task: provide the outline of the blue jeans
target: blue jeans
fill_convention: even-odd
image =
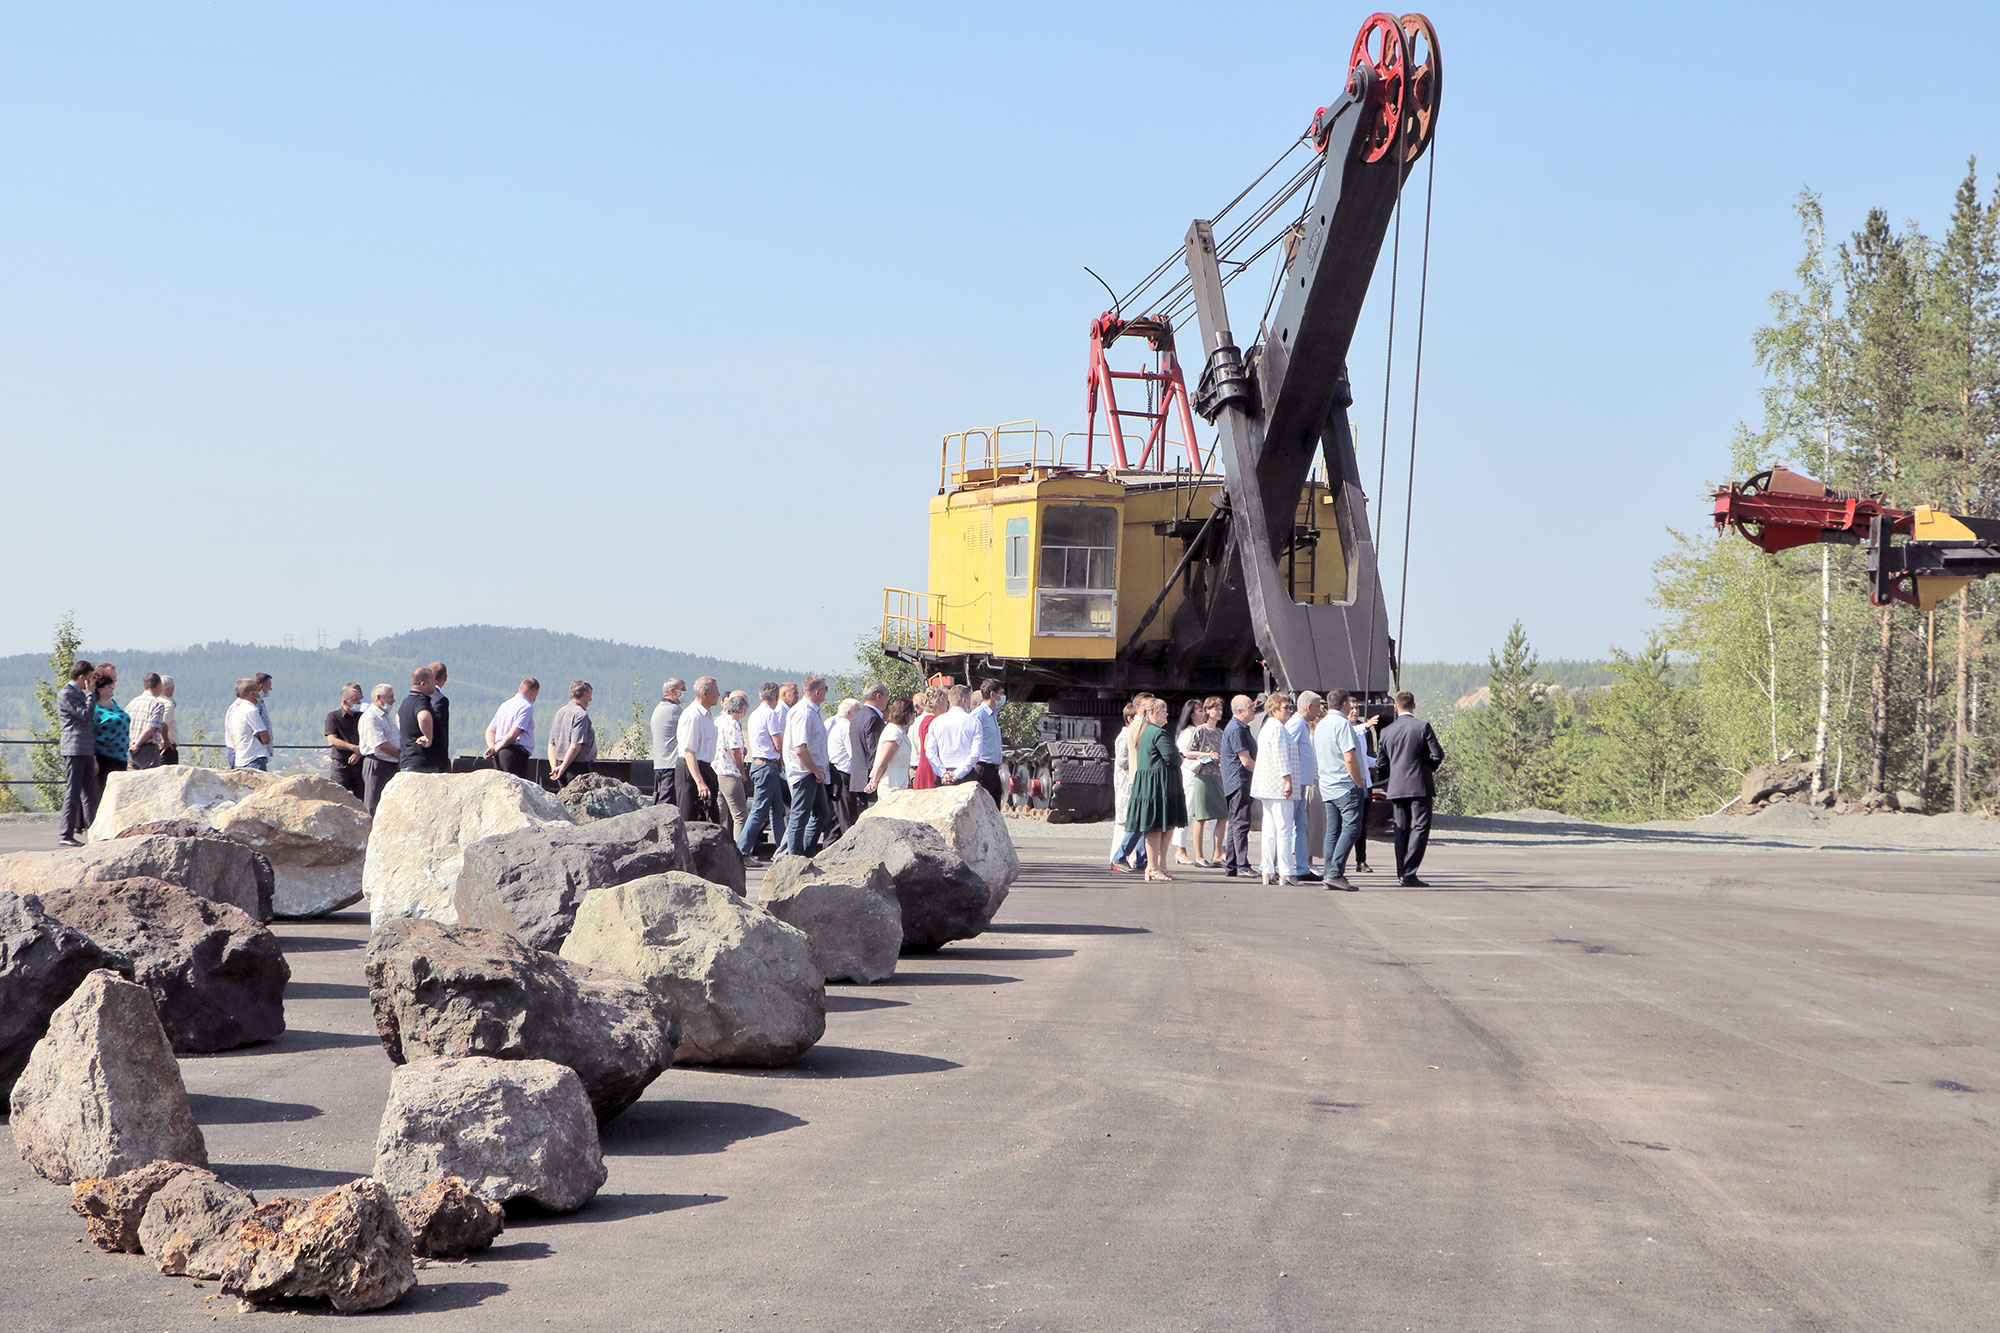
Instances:
[[[791,855],[808,856],[817,848],[819,839],[831,825],[831,810],[826,785],[809,773],[791,781],[791,808],[784,848]]]
[[[1146,868],[1148,860],[1144,843],[1144,833],[1128,830],[1111,858],[1113,862],[1121,863],[1136,855],[1136,868],[1142,871]]]
[[[783,786],[782,763],[777,761],[750,761],[752,792],[749,813],[738,840],[738,850],[746,858],[753,853],[767,828],[772,830],[774,845],[782,841],[777,832],[780,800],[779,794]]]
[[[1323,869],[1329,876],[1344,876],[1348,857],[1363,832],[1365,806],[1361,791],[1349,786],[1341,794],[1325,797],[1325,830]]]
[[[1303,875],[1312,872],[1312,851],[1310,847],[1310,807],[1308,803],[1313,797],[1302,795],[1294,800],[1294,863],[1298,874]]]

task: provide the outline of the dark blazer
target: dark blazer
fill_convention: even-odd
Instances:
[[[886,721],[867,704],[862,703],[850,719],[849,731],[850,747],[849,771],[854,789],[859,792],[865,787],[872,771],[878,745]]]
[[[1400,714],[1392,724],[1382,730],[1379,739],[1387,764],[1386,795],[1389,799],[1434,797],[1436,793],[1434,772],[1444,762],[1445,754],[1430,724],[1412,714]]]
[[[435,693],[431,698],[430,705],[434,720],[434,744],[432,752],[438,763],[438,771],[449,772],[451,767],[452,755],[450,739],[450,702],[447,696]]]

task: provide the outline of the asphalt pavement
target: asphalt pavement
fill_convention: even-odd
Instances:
[[[419,1290],[387,1315],[410,1328],[1251,1330],[1402,1329],[1957,1329],[1997,1326],[2000,1160],[1991,1119],[2000,1100],[2000,1002],[1991,985],[2000,858],[1536,840],[1436,845],[1425,889],[1395,889],[1379,869],[1357,894],[1265,886],[1197,870],[1166,886],[1106,873],[1097,841],[1023,827],[1024,873],[990,934],[904,965],[891,983],[831,988],[827,1036],[796,1068],[773,1071],[672,1070],[603,1134],[611,1178],[593,1204],[569,1218],[516,1219],[487,1255],[422,1270]],[[361,974],[367,920],[355,913],[278,926],[294,970],[284,1039],[182,1065],[218,1171],[262,1197],[320,1190],[367,1171],[391,1068],[375,1038]],[[0,1327],[182,1330],[241,1319],[232,1298],[87,1246],[67,1196],[13,1160],[0,1167]]]

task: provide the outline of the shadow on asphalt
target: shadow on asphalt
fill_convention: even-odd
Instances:
[[[746,1103],[719,1101],[654,1100],[638,1102],[600,1128],[600,1142],[607,1153],[627,1155],[698,1155],[722,1152],[737,1142],[777,1133],[809,1124],[805,1119],[772,1108]]]
[[[361,949],[365,946],[366,940],[352,938],[325,936],[301,936],[279,933],[279,939],[284,952],[317,952]]]
[[[432,1281],[421,1278],[417,1288],[401,1301],[385,1309],[369,1311],[370,1319],[387,1318],[475,1308],[489,1298],[505,1294],[509,1289],[508,1284],[491,1281]],[[316,1302],[273,1303],[268,1307],[271,1311],[345,1318],[324,1305]]]
[[[196,1121],[203,1124],[250,1124],[300,1121],[317,1117],[323,1113],[321,1108],[309,1104],[271,1101],[245,1097],[196,1093],[189,1093],[187,1099]]]
[[[1063,948],[1039,948],[977,947],[963,948],[949,945],[939,956],[946,959],[980,961],[1008,961],[1072,957],[1076,950]]]
[[[520,1240],[494,1245],[485,1251],[477,1252],[476,1258],[481,1260],[520,1261],[534,1260],[548,1257],[554,1253],[553,1248],[544,1242],[532,1240]]]
[[[222,1051],[183,1056],[181,1060],[231,1060],[275,1054],[373,1046],[380,1046],[380,1038],[373,1034],[342,1033],[309,1029],[290,1028],[270,1042],[253,1044]]]
[[[704,1195],[688,1195],[657,1193],[598,1194],[579,1212],[553,1215],[527,1206],[518,1218],[512,1210],[508,1211],[507,1226],[510,1232],[517,1227],[531,1229],[546,1225],[570,1226],[579,1223],[604,1223],[660,1214],[725,1201],[728,1196],[716,1194]]]
[[[250,1191],[296,1190],[330,1188],[352,1182],[364,1173],[330,1171],[279,1163],[247,1164],[225,1164],[211,1163],[209,1169],[229,1183]]]
[[[822,1044],[813,1047],[792,1066],[772,1069],[718,1068],[716,1072],[750,1077],[823,1079],[868,1078],[943,1072],[963,1067],[954,1062],[933,1057],[874,1049],[833,1046]]]
[[[826,1008],[828,1012],[851,1012],[872,1010],[890,1007],[906,1007],[910,1001],[854,995],[846,995],[829,993],[826,998]]]
[[[294,980],[287,983],[285,991],[285,999],[365,999],[369,996],[367,986],[359,984],[319,982],[302,982]]]
[[[1134,926],[1121,926],[1079,923],[1007,923],[990,925],[986,933],[1008,933],[1042,935],[1127,935],[1152,933],[1149,928]]]
[[[906,972],[899,969],[896,975],[886,981],[876,984],[882,986],[997,985],[1018,982],[1018,977],[981,973],[954,973],[948,972],[920,973]]]

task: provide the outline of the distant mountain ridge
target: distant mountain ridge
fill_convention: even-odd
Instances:
[[[406,691],[412,667],[441,659],[449,668],[454,751],[476,750],[493,709],[529,675],[544,686],[538,716],[545,721],[566,699],[570,681],[584,678],[595,686],[594,714],[608,739],[628,720],[634,701],[649,712],[665,678],[715,675],[723,689],[754,689],[765,680],[800,680],[804,671],[528,628],[466,625],[410,631],[365,642],[349,640],[329,649],[282,648],[218,641],[171,652],[103,648],[87,637],[82,654],[91,661],[113,661],[120,668],[120,701],[140,692],[140,677],[148,670],[175,677],[184,741],[197,722],[211,741],[219,740],[223,717],[238,679],[262,670],[272,673],[275,687],[270,702],[275,740],[282,745],[318,743],[326,713],[337,707],[341,685],[354,680],[366,690],[383,681]],[[48,671],[45,652],[0,657],[0,733],[24,736],[36,723],[35,682]],[[25,766],[20,747],[8,746],[8,761],[18,770]]]

